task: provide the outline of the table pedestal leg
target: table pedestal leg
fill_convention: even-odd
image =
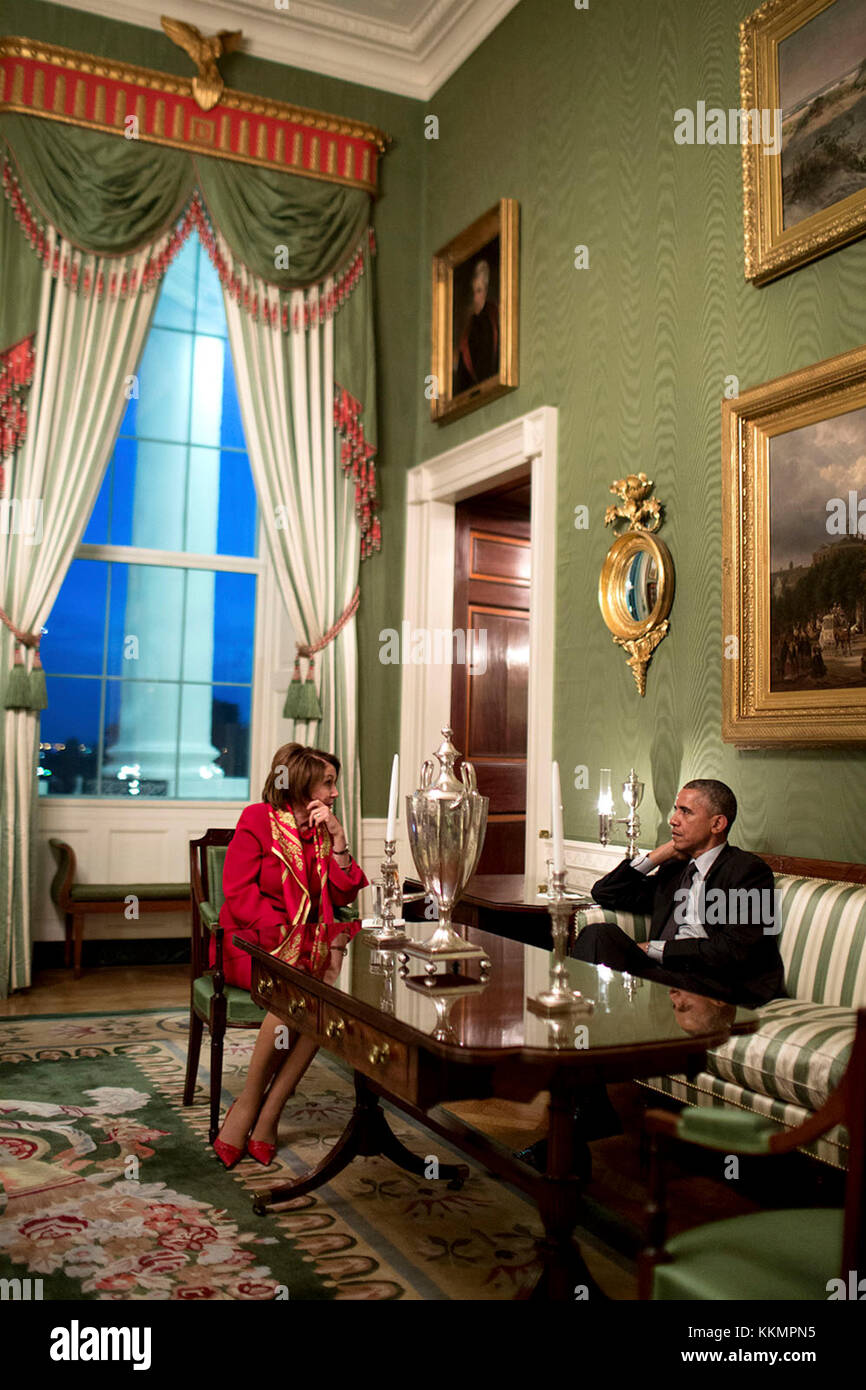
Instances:
[[[542,1263],[542,1271],[536,1284],[527,1296],[534,1300],[555,1301],[606,1301],[606,1296],[594,1280],[573,1237],[581,1203],[581,1180],[576,1176],[575,1099],[570,1093],[552,1089],[549,1107],[549,1124],[546,1173],[540,1184],[537,1199],[545,1234],[537,1244]]]
[[[259,1193],[253,1201],[253,1211],[259,1215],[265,1214],[269,1206],[302,1196],[334,1178],[357,1156],[383,1155],[404,1169],[420,1176],[425,1173],[426,1161],[406,1148],[393,1133],[381,1108],[378,1095],[370,1089],[363,1074],[355,1072],[356,1101],[349,1123],[334,1147],[316,1167],[304,1176]],[[451,1189],[459,1189],[469,1175],[469,1167],[461,1164],[439,1164],[439,1180],[446,1180]]]

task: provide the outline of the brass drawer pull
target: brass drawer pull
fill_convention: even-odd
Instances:
[[[378,1045],[372,1047],[368,1055],[368,1060],[371,1065],[376,1066],[381,1066],[386,1064],[390,1056],[390,1049],[388,1043],[380,1046]]]
[[[271,977],[264,975],[260,978],[259,985],[259,992],[266,997],[270,996],[273,990],[274,983]]]
[[[287,1005],[287,1010],[291,1017],[297,1017],[304,1014],[307,1008],[306,1001],[302,999],[292,999]]]
[[[346,1031],[345,1021],[342,1019],[335,1019],[328,1022],[325,1032],[327,1038],[335,1041],[342,1039]]]

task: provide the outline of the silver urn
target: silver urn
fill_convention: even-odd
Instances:
[[[440,765],[438,778],[434,781],[434,763],[426,759],[421,769],[420,788],[406,797],[407,830],[412,856],[425,889],[438,902],[439,924],[430,941],[417,946],[413,952],[431,959],[483,955],[483,951],[469,944],[456,934],[451,925],[452,913],[480,858],[486,830],[489,799],[478,793],[475,771],[471,763],[463,761],[458,779],[453,767],[460,754],[452,743],[452,729],[442,728],[443,740],[435,754]]]

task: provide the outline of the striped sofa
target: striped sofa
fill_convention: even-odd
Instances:
[[[654,1077],[639,1083],[690,1105],[738,1107],[770,1117],[786,1128],[795,1126],[820,1107],[842,1078],[853,1043],[857,1008],[866,1006],[866,885],[832,879],[776,872],[773,879],[780,896],[782,927],[779,941],[789,999],[774,1000],[757,1010],[761,1020],[757,1033],[733,1037],[707,1054],[706,1069],[690,1079],[680,1075]],[[589,922],[614,921],[639,942],[647,939],[650,918],[592,907],[577,913],[577,931]],[[803,1149],[834,1166],[847,1166],[847,1134],[838,1126]]]

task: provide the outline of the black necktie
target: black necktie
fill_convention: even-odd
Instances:
[[[674,939],[685,922],[685,911],[687,904],[687,897],[683,898],[683,890],[689,891],[694,877],[698,872],[696,863],[692,860],[688,864],[682,874],[677,886],[674,898],[674,904],[671,915],[663,930],[659,939],[664,942]]]

